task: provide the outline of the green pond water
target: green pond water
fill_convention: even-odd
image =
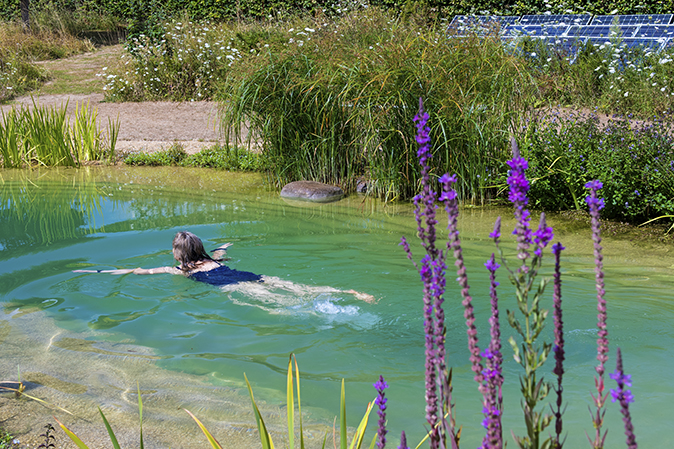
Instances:
[[[423,328],[419,276],[398,244],[403,234],[410,240],[417,260],[423,253],[414,238],[416,226],[411,205],[389,205],[355,196],[328,205],[290,204],[264,188],[259,176],[193,169],[94,168],[0,172],[0,294],[5,322],[37,335],[52,328],[87,336],[82,340],[94,346],[124,344],[130,353],[145,353],[168,383],[187,375],[208,385],[236,390],[241,407],[248,407],[243,374],[253,383],[257,398],[271,405],[284,403],[288,355],[296,353],[302,377],[302,404],[311,422],[331,425],[338,412],[340,380],[345,378],[350,425],[356,426],[368,401],[376,397],[372,384],[381,373],[390,385],[387,395],[391,447],[404,429],[415,446],[424,433],[423,365]],[[674,329],[674,248],[607,238],[605,245],[610,349],[607,373],[615,371],[615,345],[620,345],[636,399],[631,410],[640,447],[674,447]],[[563,255],[564,318],[567,347],[564,399],[567,405],[564,424],[568,447],[587,447],[585,432],[593,432],[588,410],[596,360],[596,300],[590,232],[587,226],[551,218],[557,237],[567,248]],[[173,264],[170,241],[178,230],[189,230],[203,238],[207,250],[231,241],[228,266],[292,282],[294,286],[327,286],[370,293],[377,302],[361,302],[349,294],[312,291],[260,290],[259,285],[224,289],[172,275],[137,276],[72,273],[76,269],[148,268]],[[458,423],[463,426],[462,447],[478,447],[482,437],[480,399],[470,371],[462,307],[451,272],[446,303],[448,364],[454,367],[454,394]],[[497,215],[503,215],[505,241],[512,226],[508,209],[463,209],[461,234],[482,344],[488,332],[488,280],[483,264],[494,250],[488,237]],[[518,374],[520,370],[505,342],[504,427],[522,433]],[[618,406],[609,402],[607,407],[608,447],[621,447],[625,438]],[[20,361],[22,371],[41,371],[40,349],[12,354],[12,361]],[[119,374],[129,386],[154,389],[149,379],[132,371]],[[500,271],[502,305],[513,308],[512,287]],[[146,414],[170,401],[170,390],[149,404]],[[52,330],[45,345],[68,346]],[[104,395],[115,389],[109,380],[95,387]],[[74,374],[61,380],[76,385],[87,383]],[[102,350],[91,351],[92,371]],[[542,369],[551,381],[552,360]],[[550,340],[552,316],[543,337]],[[513,333],[503,321],[504,339]],[[543,272],[551,274],[550,255]],[[550,308],[551,286],[545,306]]]

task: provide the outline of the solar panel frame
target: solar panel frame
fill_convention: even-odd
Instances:
[[[455,16],[448,26],[448,30],[455,29],[458,34],[463,34],[466,32],[477,32],[479,35],[486,34],[493,29],[493,24],[498,23],[501,29],[508,25],[511,22],[516,22],[519,16],[467,16]]]
[[[579,49],[585,46],[589,38],[584,37],[578,38],[574,38],[559,36],[549,36],[541,39],[545,40],[546,44],[549,48],[554,47],[555,49],[559,49],[566,50],[571,58],[575,60]]]
[[[646,24],[650,25],[663,24],[670,24],[674,18],[674,14],[638,14],[634,15],[598,15],[593,18],[591,25],[612,25],[616,20],[618,25],[637,25]]]
[[[666,48],[667,42],[671,40],[666,38],[657,39],[651,38],[625,38],[615,42],[605,38],[600,38],[594,39],[590,38],[590,41],[594,47],[609,46],[619,48],[633,49],[640,46],[646,49],[650,49],[651,52],[657,53]]]
[[[588,25],[582,26],[574,25],[569,27],[567,34],[568,37],[577,37],[602,38],[608,38],[617,37],[630,38],[635,36],[640,26],[636,25],[629,25],[621,27],[617,27],[612,25]]]
[[[643,38],[636,37],[638,38],[630,38],[622,39],[619,45],[624,48],[631,48],[642,47],[644,50],[649,49],[653,52],[657,53],[663,49],[666,43],[667,39]]]
[[[509,25],[504,28],[502,32],[502,36],[515,37],[527,36],[531,37],[552,36],[563,36],[567,32],[568,26],[566,25]]]
[[[635,33],[634,37],[641,38],[665,38],[674,37],[674,25],[652,25],[640,25],[639,30]]]
[[[571,25],[585,25],[589,24],[593,16],[589,14],[545,14],[541,15],[523,15],[518,22],[523,25],[532,25],[555,24],[564,25],[562,24]]]
[[[568,53],[570,63],[574,62],[579,50],[588,44],[598,47],[604,45],[617,46],[630,49],[641,47],[648,53],[674,48],[674,14],[595,16],[580,14],[508,16],[455,16],[450,24],[460,31],[470,28],[486,31],[492,29],[490,24],[497,23],[501,26],[501,38],[505,44],[518,48],[521,37],[543,40],[547,46],[554,46]]]

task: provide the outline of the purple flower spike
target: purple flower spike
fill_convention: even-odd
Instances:
[[[423,109],[423,102],[420,98],[419,111],[414,119],[417,130],[416,138],[419,148],[417,153],[421,169],[422,191],[414,197],[415,217],[417,224],[417,232],[426,253],[417,267],[423,283],[423,304],[426,363],[425,361],[426,418],[430,428],[429,440],[431,449],[438,449],[441,437],[438,424],[442,415],[439,411],[438,388],[440,389],[440,399],[444,400],[447,393],[445,389],[447,372],[445,365],[445,320],[443,306],[445,286],[445,253],[436,247],[436,207],[437,193],[431,188],[430,169],[430,161],[432,157],[428,124],[429,116]],[[448,186],[457,181],[455,177],[446,175],[441,178],[441,182],[445,187],[441,196],[442,201],[452,201],[456,199],[456,192]],[[403,238],[401,243],[408,257],[412,259],[408,242]]]
[[[404,431],[402,431],[401,436],[400,444],[398,447],[398,449],[409,449],[407,445],[406,436]]]
[[[556,409],[553,409],[555,418],[555,430],[556,434],[555,441],[555,447],[560,448],[562,444],[561,435],[563,427],[562,422],[562,397],[563,391],[562,382],[564,370],[563,365],[565,358],[563,330],[562,311],[561,280],[560,264],[561,252],[565,249],[559,242],[552,245],[552,251],[555,258],[555,266],[553,278],[554,287],[553,296],[554,334],[554,344],[553,349],[555,361],[555,367],[552,372],[557,376],[557,386],[555,390],[557,394]]]
[[[517,236],[517,241],[518,257],[522,262],[521,270],[527,273],[527,268],[525,264],[529,256],[528,250],[531,243],[531,238],[532,232],[529,226],[530,214],[526,207],[528,203],[527,193],[530,187],[524,172],[528,167],[527,161],[519,156],[519,150],[515,141],[512,141],[514,158],[507,162],[511,169],[508,178],[507,182],[509,186],[509,199],[513,204],[515,209],[514,213],[516,221],[516,225],[513,234]]]
[[[496,219],[493,232],[489,234],[489,237],[493,239],[497,247],[499,243],[501,234],[501,218],[500,216]]]
[[[552,239],[554,235],[552,227],[547,227],[544,213],[541,213],[539,227],[534,233],[534,241],[536,245],[536,249],[534,251],[535,255],[540,258],[542,255],[542,251]]]
[[[377,447],[380,449],[384,449],[386,444],[386,440],[385,436],[387,432],[386,427],[386,404],[387,400],[385,397],[385,390],[388,386],[381,374],[378,381],[373,384],[378,393],[375,403],[379,408],[377,413],[379,417],[378,423],[377,440]]]
[[[464,307],[464,317],[466,321],[469,350],[471,354],[470,359],[475,381],[478,383],[480,392],[485,393],[485,388],[483,384],[483,370],[478,341],[472,302],[472,298],[470,294],[466,269],[464,262],[458,228],[458,218],[459,210],[456,195],[448,195],[453,198],[445,201],[445,207],[448,217],[448,233],[447,252],[452,252],[455,258],[455,265],[457,268],[457,280],[461,287],[461,294],[463,298],[462,304]],[[447,182],[443,187],[444,191],[450,189],[452,182]]]
[[[528,163],[526,159],[519,157],[514,157],[513,159],[507,162],[511,169],[507,182],[510,188],[509,195],[509,199],[512,203],[521,204],[524,206],[528,204],[527,194],[530,188],[529,183],[524,173],[528,167]]]
[[[623,363],[620,348],[617,348],[617,356],[616,371],[609,376],[617,382],[617,389],[611,391],[613,398],[613,402],[619,401],[622,411],[627,445],[629,449],[637,449],[637,445],[630,413],[629,408],[629,404],[635,401],[631,392],[624,387],[631,387],[631,376],[624,373],[623,368]]]
[[[417,267],[416,262],[414,261],[411,250],[409,244],[404,236],[402,238],[401,236],[401,241],[399,245],[403,246],[409,260],[411,260],[415,267],[416,269]]]
[[[503,382],[501,344],[497,288],[499,284],[496,280],[496,272],[500,266],[495,259],[496,255],[492,254],[491,258],[484,264],[489,272],[490,278],[491,317],[489,321],[491,327],[489,347],[482,354],[485,360],[485,370],[483,371],[486,382],[485,400],[483,410],[485,417],[483,424],[487,432],[483,442],[483,448],[498,449],[503,448],[501,419],[502,401],[502,394],[501,390]]]
[[[603,261],[600,230],[600,210],[604,207],[603,199],[597,198],[597,191],[604,186],[599,180],[589,182],[584,186],[591,190],[585,201],[588,205],[591,218],[592,238],[594,245],[595,267],[595,274],[597,297],[598,322],[597,357],[599,364],[596,368],[595,384],[597,392],[596,396],[592,395],[596,410],[593,415],[593,424],[595,428],[595,438],[593,444],[595,449],[602,449],[606,434],[602,435],[601,431],[604,413],[603,409],[606,398],[604,391],[604,381],[605,363],[608,359],[608,346],[607,313],[604,284]]]

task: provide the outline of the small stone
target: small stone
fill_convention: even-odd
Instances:
[[[280,196],[284,198],[291,199],[313,202],[325,203],[339,200],[344,196],[344,192],[339,187],[313,181],[295,181],[284,186],[281,191]]]

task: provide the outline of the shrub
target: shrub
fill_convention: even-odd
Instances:
[[[224,25],[198,25],[186,20],[166,24],[158,42],[148,36],[142,35],[129,39],[126,47],[127,53],[122,56],[124,60],[116,67],[112,67],[108,72],[105,68],[101,75],[106,77],[107,83],[104,88],[107,101],[116,101],[173,100],[178,101],[211,99],[215,91],[215,86],[226,75],[233,61],[241,57],[239,50],[234,46],[235,33]]]
[[[264,169],[264,160],[259,154],[236,148],[223,147],[218,145],[204,149],[194,155],[188,155],[181,144],[175,143],[170,148],[150,153],[134,153],[124,158],[124,163],[129,165],[144,166],[172,166],[195,167],[214,168],[232,171],[260,171]]]
[[[606,203],[603,215],[607,218],[636,222],[662,215],[671,214],[674,209],[674,139],[671,129],[661,116],[656,116],[648,121],[635,121],[618,117],[610,119],[602,124],[596,114],[582,115],[577,112],[566,115],[550,115],[533,120],[528,126],[523,138],[523,155],[529,159],[531,166],[532,185],[530,198],[534,207],[545,210],[580,209],[585,183],[593,179],[601,179]]]

